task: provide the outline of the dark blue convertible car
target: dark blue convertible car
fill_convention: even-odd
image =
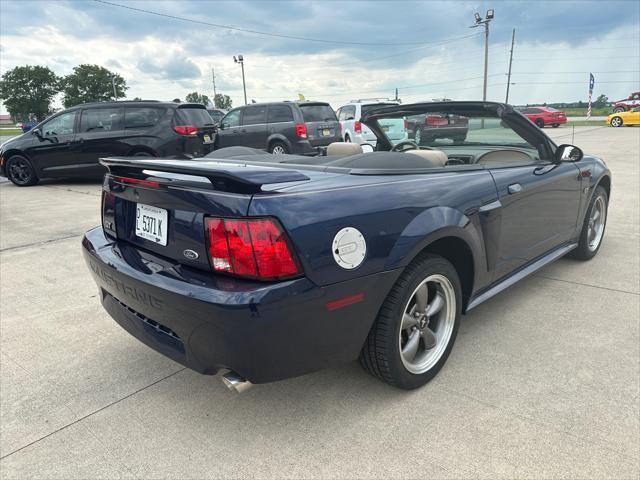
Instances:
[[[104,177],[101,227],[88,231],[82,242],[85,258],[100,290],[103,306],[124,329],[144,343],[180,363],[206,375],[226,370],[223,380],[237,392],[252,384],[276,381],[358,358],[367,371],[392,385],[410,390],[426,383],[442,368],[453,346],[462,315],[563,254],[586,260],[598,253],[604,234],[612,175],[602,160],[584,155],[575,145],[557,145],[510,105],[484,102],[450,102],[390,106],[374,110],[361,119],[378,136],[376,151],[364,152],[359,144],[335,143],[321,157],[274,155],[244,147],[229,147],[191,161],[119,158],[101,160],[110,172]],[[393,142],[386,137],[384,126],[391,118],[417,122],[432,115],[443,121],[466,118],[469,132],[463,141],[423,134],[420,145],[409,139]]]

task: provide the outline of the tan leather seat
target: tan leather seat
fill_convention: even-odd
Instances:
[[[327,148],[327,156],[336,155],[344,155],[342,156],[350,155],[354,155],[363,153],[363,150],[360,144],[355,143],[345,142],[335,142],[330,144]]]
[[[425,167],[444,167],[448,161],[448,157],[443,151],[439,150],[417,150],[405,150],[404,153],[411,154],[419,156],[425,160]]]

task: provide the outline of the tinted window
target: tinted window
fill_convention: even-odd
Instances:
[[[125,110],[125,128],[133,128],[152,127],[158,122],[164,113],[165,109],[154,107],[127,107]]]
[[[75,111],[62,114],[45,123],[42,128],[43,135],[53,135],[72,134],[74,131],[74,126],[76,114]]]
[[[191,107],[186,107],[182,108],[177,108],[175,116],[175,121],[180,125],[187,125],[199,127],[210,125],[213,125],[213,120],[205,108]]]
[[[266,119],[267,105],[257,105],[255,106],[250,106],[245,108],[242,119],[242,124],[245,125],[266,124]]]
[[[115,107],[113,108],[100,108],[83,110],[82,113],[80,125],[80,132],[100,132],[122,130],[123,128],[123,111],[122,107]]]
[[[394,106],[397,104],[393,103],[375,103],[377,104],[362,105],[361,110],[361,116],[363,116],[370,111],[374,109],[383,107],[388,106]]]
[[[228,113],[223,119],[221,123],[225,128],[236,127],[240,125],[240,117],[241,109],[237,109]]]
[[[316,122],[335,121],[337,120],[334,112],[329,105],[303,105],[299,105],[302,112],[304,121],[307,122]]]
[[[268,111],[268,123],[285,122],[293,122],[293,114],[290,107],[287,105],[270,105]]]
[[[216,110],[208,110],[209,113],[214,122],[215,123],[219,123],[222,118],[223,118],[224,114],[223,112]]]

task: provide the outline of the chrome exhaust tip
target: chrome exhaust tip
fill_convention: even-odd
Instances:
[[[249,389],[254,385],[233,371],[230,371],[221,376],[222,381],[228,389],[237,393],[241,393]]]

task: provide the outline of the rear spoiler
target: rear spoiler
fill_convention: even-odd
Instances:
[[[132,173],[140,173],[144,170],[148,170],[185,175],[192,175],[207,178],[214,186],[221,181],[229,181],[242,185],[249,192],[260,192],[262,185],[302,181],[306,181],[310,178],[298,171],[259,165],[251,165],[240,161],[236,162],[209,160],[210,159],[192,160],[121,158],[101,158],[100,163],[108,168],[109,172],[115,175],[126,175]]]

